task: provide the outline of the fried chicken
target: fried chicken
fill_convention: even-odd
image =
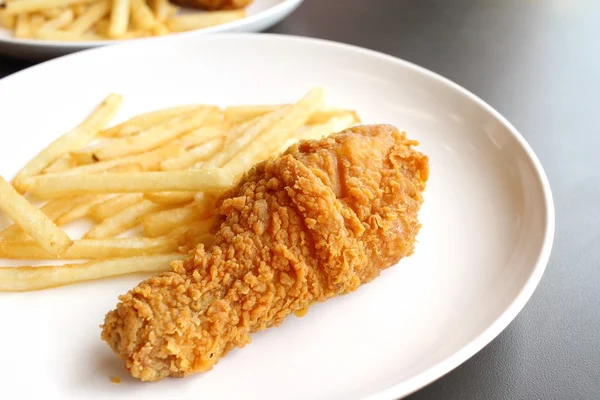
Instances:
[[[251,4],[254,0],[170,0],[171,3],[181,6],[186,7],[203,9],[212,11],[219,10],[239,9],[244,8]]]
[[[428,158],[412,148],[416,145],[391,125],[355,127],[321,140],[302,142],[291,147],[281,156],[260,163],[247,172],[238,185],[221,198],[217,211],[220,219],[215,229],[215,242],[209,249],[199,244],[186,261],[174,263],[174,271],[145,280],[121,298],[117,308],[107,314],[101,336],[124,362],[131,375],[144,381],[156,381],[168,376],[178,377],[209,370],[232,349],[250,343],[252,333],[280,324],[289,314],[302,312],[314,303],[353,291],[413,252],[415,238],[420,227],[417,216],[429,171]]]

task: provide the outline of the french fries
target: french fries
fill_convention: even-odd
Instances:
[[[141,223],[143,227],[145,236],[152,238],[164,235],[183,225],[186,225],[196,220],[201,220],[207,217],[206,211],[201,207],[192,204],[187,206],[179,208],[156,212],[156,213],[149,214],[141,218]],[[203,233],[207,233],[212,225],[212,221],[207,220],[206,224],[207,228]]]
[[[150,0],[150,5],[153,11],[155,17],[158,22],[164,22],[166,19],[175,15],[179,9],[179,8],[170,3],[168,0]]]
[[[105,127],[115,115],[121,103],[122,97],[116,94],[110,94],[96,110],[81,124],[55,141],[43,150],[26,165],[17,175],[13,184],[18,191],[23,190],[19,183],[26,177],[38,174],[51,163],[71,151],[77,150],[87,145],[93,139],[97,132]]]
[[[8,216],[37,242],[43,249],[52,254],[57,255],[61,255],[71,246],[72,242],[68,235],[62,230],[40,210],[32,205],[0,176],[0,207]]]
[[[12,1],[8,2],[4,11],[6,14],[11,15],[29,13],[60,7],[67,6],[77,3],[88,3],[95,0],[20,0],[18,1]]]
[[[16,26],[16,19],[14,15],[9,15],[4,12],[4,11],[0,10],[0,26],[3,26],[8,29],[14,30]]]
[[[179,205],[184,203],[188,203],[195,199],[195,192],[189,192],[182,191],[178,192],[149,192],[144,195],[146,198],[156,203],[160,204]]]
[[[181,254],[168,254],[164,255],[145,256],[111,259],[99,261],[94,261],[78,264],[73,264],[31,267],[0,267],[0,291],[8,291],[13,292],[37,290],[81,282],[128,274],[144,272],[156,273],[169,271],[172,269],[171,262],[185,257]]]
[[[110,20],[108,28],[108,36],[111,38],[116,39],[123,35],[127,32],[129,18],[130,12],[130,0],[112,0],[112,6],[110,16]]]
[[[162,124],[153,127],[132,137],[128,137],[119,139],[115,139],[105,146],[100,146],[87,151],[73,153],[74,156],[79,154],[84,155],[89,154],[90,162],[97,161],[108,160],[153,149],[193,129],[200,127],[211,113],[217,111],[214,107],[202,107],[198,110],[194,110],[181,116],[174,117]]]
[[[209,158],[220,150],[223,145],[223,140],[220,138],[216,138],[200,145],[193,147],[178,157],[165,160],[161,162],[160,166],[163,171],[181,170],[192,166],[198,162]]]
[[[287,112],[288,108],[282,108],[263,116],[232,128],[226,140],[226,146],[224,150],[219,153],[209,161],[204,164],[205,168],[216,167],[221,167],[231,160],[251,142],[270,126],[279,121],[283,116]]]
[[[59,226],[65,225],[71,222],[89,215],[91,208],[98,204],[104,202],[111,197],[111,195],[103,194],[98,195],[84,196],[88,198],[82,201],[78,204],[67,211],[55,219],[55,223]]]
[[[74,17],[74,13],[71,9],[67,9],[53,17],[52,17],[40,26],[39,31],[56,30],[60,29],[64,27],[73,21]],[[56,9],[50,9],[53,10],[58,10]]]
[[[294,132],[304,125],[309,118],[318,108],[322,103],[324,94],[321,88],[317,88],[312,90],[293,106],[288,108],[281,119],[271,126],[239,154],[225,165],[227,170],[237,177],[241,175],[253,165],[269,153],[279,149]]]
[[[194,110],[197,106],[179,106],[145,113],[134,117],[127,121],[107,129],[100,132],[99,135],[108,138],[130,136],[137,134],[143,130],[148,129],[153,126],[166,122],[168,120]]]
[[[77,166],[76,162],[69,154],[65,154],[57,159],[47,167],[43,169],[42,173],[53,173],[62,172]]]
[[[147,4],[145,0],[131,0],[131,17],[134,27],[141,30],[148,29],[152,29],[157,23],[152,12]]]
[[[127,174],[113,173],[99,174],[87,176],[83,175],[72,175],[69,180],[64,180],[62,175],[40,175],[24,179],[20,186],[40,198],[49,198],[67,195],[93,193],[123,193],[157,191],[221,191],[231,186],[235,182],[232,175],[227,169],[207,168],[193,170],[150,172],[138,172]]]
[[[59,257],[64,260],[81,259],[100,259],[174,253],[178,251],[179,241],[173,237],[140,238],[134,237],[126,238],[88,239],[75,240],[72,246]],[[10,259],[54,259],[56,256],[46,251],[39,245],[32,241],[0,241],[0,257]]]
[[[36,34],[37,39],[57,41],[71,41],[75,42],[80,41],[94,41],[101,40],[99,36],[93,33],[87,33],[83,35],[77,35],[79,34],[64,31],[52,30],[39,30]]]
[[[79,35],[82,35],[90,29],[107,15],[109,14],[111,8],[108,2],[101,1],[93,4],[82,14],[65,29],[67,32]]]
[[[223,138],[226,134],[231,125],[227,122],[224,121],[213,125],[204,126],[194,130],[178,138],[177,143],[183,147],[188,148],[196,146],[218,138]]]
[[[162,206],[145,199],[137,202],[119,212],[111,217],[107,218],[87,232],[83,237],[89,239],[107,238],[114,237],[135,227],[140,223],[140,218],[146,214],[160,210]]]
[[[13,182],[14,187],[0,179],[0,208],[16,223],[0,231],[0,257],[9,259],[62,260],[89,260],[80,264],[50,265],[39,267],[0,267],[0,291],[35,290],[136,272],[156,273],[170,269],[169,262],[180,258],[199,243],[210,247],[214,240],[210,230],[215,226],[217,199],[234,185],[241,175],[254,164],[280,153],[299,140],[319,139],[334,131],[343,130],[360,121],[354,111],[324,106],[322,89],[312,90],[296,103],[278,105],[219,107],[203,104],[178,106],[144,113],[107,128],[121,101],[120,95],[111,95],[81,124],[58,139],[32,159],[17,175]],[[109,7],[104,0],[75,4],[80,8],[46,9],[36,15],[54,18],[49,30],[65,21],[61,35],[88,35],[94,24],[89,21],[101,19],[108,25]],[[83,236],[70,238],[60,227],[78,221],[86,221],[92,225]],[[153,1],[148,10],[157,25],[161,23],[158,15],[166,9],[164,0]],[[29,30],[39,35],[50,22],[39,25],[38,17],[27,21]],[[17,192],[17,188],[22,192],[48,202],[38,209]],[[130,9],[134,25],[146,25],[148,13],[136,16]],[[139,0],[130,0],[132,6],[139,5]],[[15,24],[21,14],[16,14]]]
[[[94,174],[110,170],[124,164],[139,164],[144,171],[158,170],[162,160],[176,157],[183,153],[184,149],[177,143],[169,143],[165,145],[148,152],[144,153],[112,160],[83,165],[78,166],[55,174],[48,174],[48,176],[62,176],[63,178],[68,175],[79,175]]]
[[[108,218],[141,201],[144,195],[140,193],[132,193],[128,194],[119,195],[95,205],[90,210],[90,216],[97,221],[101,222]]]
[[[50,220],[55,221],[65,213],[69,211],[72,206],[76,205],[80,202],[86,201],[89,197],[88,195],[81,200],[78,198],[60,198],[54,199],[48,202],[40,209]],[[20,228],[18,224],[13,224],[0,232],[0,240],[10,240],[14,241],[31,239],[31,237]]]
[[[32,27],[30,21],[29,15],[25,13],[16,15],[15,30],[14,35],[18,38],[29,38],[33,37]],[[4,14],[10,16],[13,14],[8,14],[5,10]]]

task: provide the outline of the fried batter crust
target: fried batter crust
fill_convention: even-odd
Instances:
[[[300,312],[316,302],[353,291],[378,276],[381,270],[412,254],[416,235],[420,227],[417,216],[429,171],[427,157],[413,149],[414,143],[390,125],[355,127],[321,140],[294,145],[283,155],[258,164],[245,175],[239,184],[221,199],[217,211],[220,217],[215,230],[215,244],[209,248],[199,245],[185,262],[174,263],[175,271],[147,279],[121,298],[117,308],[107,314],[101,336],[124,362],[132,375],[145,381],[156,381],[168,376],[179,377],[211,369],[217,361],[235,347],[242,347],[251,342],[250,334],[279,324],[291,313]]]
[[[251,4],[254,0],[170,0],[171,3],[184,7],[197,8],[203,9],[211,11],[219,10],[223,10],[238,9],[246,7]]]

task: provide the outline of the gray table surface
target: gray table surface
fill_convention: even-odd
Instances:
[[[316,37],[345,42],[388,53],[413,62],[447,77],[475,93],[493,106],[516,126],[535,150],[547,172],[554,195],[557,220],[555,244],[549,265],[540,285],[526,307],[501,335],[477,355],[443,378],[411,396],[409,399],[600,399],[600,101],[594,100],[600,92],[600,0],[307,0],[292,16],[269,31],[271,32]],[[0,57],[0,77],[27,67],[28,63]]]

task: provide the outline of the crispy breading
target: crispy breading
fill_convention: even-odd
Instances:
[[[171,3],[185,7],[198,8],[212,11],[217,10],[223,10],[238,9],[246,7],[251,4],[254,0],[170,0]]]
[[[428,158],[412,148],[415,143],[390,125],[354,127],[319,141],[302,142],[289,148],[284,155],[261,163],[250,170],[236,187],[221,199],[217,210],[220,218],[215,229],[215,243],[209,248],[199,245],[185,262],[175,263],[175,271],[147,279],[121,298],[117,308],[107,314],[101,336],[124,362],[132,375],[145,381],[155,381],[168,376],[177,377],[208,370],[230,350],[251,343],[251,333],[281,324],[286,316],[305,310],[313,303],[353,291],[378,276],[380,272],[413,252],[416,235],[420,227],[417,216],[429,171]]]

